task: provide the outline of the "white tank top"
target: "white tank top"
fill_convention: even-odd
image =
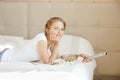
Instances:
[[[15,48],[5,51],[3,55],[2,56],[1,61],[6,62],[4,61],[11,62],[19,62],[17,61],[22,62],[24,61],[25,62],[29,62],[37,60],[40,60],[39,54],[37,48],[37,44],[39,40],[45,40],[47,43],[47,40],[45,34],[46,33],[40,33],[32,39],[29,43],[20,48]]]

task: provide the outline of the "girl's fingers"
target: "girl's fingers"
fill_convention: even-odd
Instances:
[[[61,38],[58,36],[54,34],[51,34],[50,36],[50,40],[57,41],[59,41]]]
[[[84,58],[83,61],[83,62],[87,62],[92,61],[92,60],[88,58]]]

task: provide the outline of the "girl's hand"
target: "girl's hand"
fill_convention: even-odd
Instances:
[[[51,34],[50,36],[50,40],[51,40],[55,42],[59,42],[61,38],[61,37],[55,34]]]
[[[89,56],[85,54],[80,54],[79,56],[83,58],[83,62],[88,62],[93,60],[89,59]]]

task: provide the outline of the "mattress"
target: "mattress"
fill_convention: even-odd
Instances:
[[[31,62],[0,62],[0,80],[93,80],[94,70],[96,66],[96,64],[95,60],[91,61],[92,62],[85,63],[80,60],[76,60],[78,61],[66,62],[64,61],[59,63],[59,64],[50,65],[48,64],[42,64],[39,62],[29,63]],[[94,53],[94,51],[91,44],[90,45],[89,41],[81,37],[74,36],[70,35],[65,35],[61,41],[60,46],[59,52],[61,53],[60,55],[75,53],[85,53],[89,55],[93,55]],[[0,50],[4,49],[6,47],[12,48],[17,47],[21,47],[23,46],[31,40],[27,40],[22,37],[12,36],[0,36]],[[5,46],[8,45],[10,46]]]

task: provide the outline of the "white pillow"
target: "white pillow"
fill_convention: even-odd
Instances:
[[[6,47],[9,48],[17,47],[21,45],[23,45],[23,40],[24,38],[23,37],[11,36],[5,36],[7,35],[3,36],[5,35],[0,35],[0,49],[2,49]]]
[[[64,35],[60,43],[60,48],[59,49],[60,55],[69,54],[75,54],[73,53],[78,54],[82,54],[80,53],[84,54],[93,55],[94,54],[94,50],[90,42],[86,39],[80,36],[66,35]]]

